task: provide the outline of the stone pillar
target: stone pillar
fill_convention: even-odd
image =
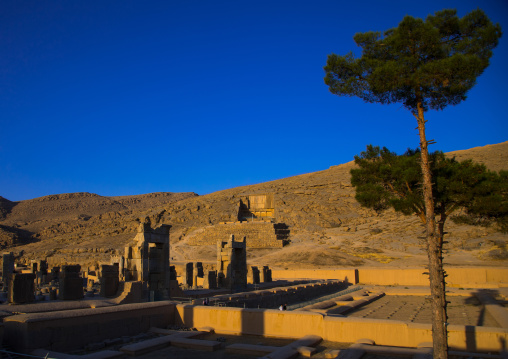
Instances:
[[[60,272],[60,267],[56,266],[58,267],[53,267],[51,270],[50,278],[51,281],[55,280],[59,280]]]
[[[46,260],[40,260],[38,263],[38,268],[42,275],[47,275],[48,273],[48,264]]]
[[[217,271],[208,271],[207,275],[204,276],[204,280],[203,287],[205,289],[216,289],[217,287]]]
[[[8,294],[8,299],[9,303],[14,304],[22,304],[31,303],[35,301],[35,297],[34,292],[35,288],[34,283],[35,278],[35,274],[31,273],[22,274],[20,273],[14,273],[10,275],[10,282]]]
[[[36,273],[38,270],[38,262],[36,261],[31,261],[30,264],[29,268],[33,274],[37,274]]]
[[[262,275],[263,282],[272,282],[272,277],[271,268],[270,270],[268,266],[263,266],[263,270]]]
[[[170,266],[170,280],[177,280],[177,274],[175,266]]]
[[[260,272],[257,266],[252,266],[251,265],[250,270],[249,282],[253,284],[259,284],[260,282]]]
[[[198,262],[195,262],[193,266],[193,281],[192,286],[193,288],[197,288],[198,286],[197,282],[198,274]]]
[[[34,273],[36,277],[36,285],[37,287],[41,287],[45,284],[43,280],[43,275],[42,271],[36,271],[38,272]]]
[[[199,277],[204,277],[203,263],[201,262],[196,262],[196,264],[195,268],[196,272],[195,274]]]
[[[101,265],[100,291],[100,295],[107,298],[113,297],[117,294],[119,286],[119,267],[115,265]]]
[[[125,257],[123,256],[116,256],[111,258],[111,265],[116,265],[118,266],[119,278],[120,281],[123,281],[125,277],[124,276],[125,261]]]
[[[187,287],[192,287],[193,283],[193,263],[186,263],[185,267],[184,278],[184,285]]]
[[[223,272],[218,272],[217,277],[217,285],[220,289],[221,288],[225,287],[227,283],[226,284],[225,276]]]
[[[80,275],[81,265],[64,265],[60,274],[59,283],[59,300],[75,300],[84,298],[83,291],[83,279]]]
[[[3,287],[4,291],[8,291],[9,283],[11,278],[11,274],[14,273],[14,254],[11,252],[7,253],[4,253],[2,257],[3,257],[2,273]]]

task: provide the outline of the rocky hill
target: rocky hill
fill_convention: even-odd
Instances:
[[[88,193],[70,193],[66,194],[53,195],[17,202],[12,202],[2,198],[0,202],[2,216],[0,222],[0,246],[5,249],[29,243],[39,243],[37,247],[59,247],[58,242],[64,246],[79,247],[82,241],[88,239],[112,238],[120,236],[118,243],[122,242],[122,234],[129,238],[135,229],[139,213],[188,198],[198,196],[194,193],[154,193],[142,195],[111,197],[106,197]],[[121,218],[121,221],[115,221],[114,218]]]
[[[355,165],[351,162],[321,171],[254,185],[234,188],[201,196],[191,193],[156,193],[138,196],[106,197],[88,193],[78,193],[48,196],[14,203],[0,197],[0,237],[4,250],[8,248],[25,259],[45,258],[56,263],[81,263],[85,265],[109,261],[109,256],[121,254],[127,241],[133,237],[139,220],[148,216],[154,224],[162,223],[171,224],[172,257],[174,261],[199,260],[213,262],[215,258],[215,246],[190,246],[187,242],[206,227],[216,225],[221,222],[237,220],[240,196],[271,193],[275,197],[275,220],[289,225],[291,244],[281,249],[249,250],[249,263],[285,268],[298,267],[317,267],[361,265],[419,265],[425,263],[425,244],[422,239],[423,229],[417,217],[406,217],[391,211],[380,214],[362,207],[355,201],[349,171]],[[508,263],[508,254],[506,250],[507,235],[497,232],[495,228],[484,228],[453,224],[450,220],[447,224],[449,261],[453,265],[482,264],[504,265]],[[508,142],[449,153],[460,160],[471,158],[494,170],[508,169]]]

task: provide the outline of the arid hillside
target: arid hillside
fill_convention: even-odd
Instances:
[[[424,264],[426,260],[423,228],[417,218],[404,216],[391,211],[380,214],[363,208],[355,201],[349,173],[354,164],[350,162],[321,171],[259,184],[235,188],[201,196],[191,193],[156,193],[136,196],[106,197],[88,193],[79,193],[48,196],[20,202],[12,202],[0,197],[0,242],[5,250],[9,249],[25,259],[46,258],[53,263],[79,263],[86,265],[108,262],[110,256],[122,254],[125,245],[133,236],[139,220],[149,216],[153,224],[165,223],[171,225],[172,258],[176,262],[196,260],[212,263],[215,259],[215,246],[189,246],[187,240],[208,227],[223,221],[237,221],[240,196],[273,193],[275,201],[275,221],[286,223],[290,230],[290,244],[281,249],[253,249],[248,252],[250,263],[281,268],[313,268],[337,266],[380,265],[412,266]],[[499,233],[496,229],[458,225],[449,220],[446,227],[448,234],[448,263],[455,265],[508,265],[507,235]],[[508,169],[508,141],[504,143],[448,153],[460,160],[470,158],[484,164],[492,170]]]
[[[67,194],[52,195],[18,202],[12,202],[0,196],[0,246],[5,249],[31,243],[37,243],[36,247],[44,246],[58,250],[60,242],[64,246],[77,247],[85,239],[113,238],[120,237],[125,234],[128,239],[136,227],[136,222],[139,213],[188,198],[198,196],[194,193],[154,193],[141,195],[114,197],[105,197],[89,193],[71,193]],[[122,221],[115,221],[114,218],[122,218]]]

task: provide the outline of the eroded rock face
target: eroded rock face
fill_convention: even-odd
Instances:
[[[164,223],[172,225],[171,246],[197,242],[205,229],[223,222],[234,222],[239,220],[240,201],[248,196],[269,194],[273,199],[273,219],[275,223],[283,223],[289,227],[291,244],[266,260],[302,263],[312,266],[308,259],[321,256],[321,261],[327,265],[356,265],[373,260],[378,261],[388,260],[394,251],[409,256],[425,253],[425,245],[422,241],[423,229],[417,217],[406,217],[389,210],[381,214],[361,207],[356,201],[354,189],[350,183],[350,170],[355,165],[351,162],[322,171],[254,185],[234,188],[201,196],[191,193],[155,193],[137,196],[105,197],[88,193],[79,193],[48,196],[14,203],[0,197],[0,242],[25,260],[47,258],[50,265],[79,263],[83,266],[109,263],[111,257],[122,254],[126,243],[135,237],[140,218],[148,217],[154,226]],[[489,250],[497,250],[495,258],[504,258],[507,236],[498,234],[495,229],[457,225],[447,221],[449,248],[459,251],[479,250],[484,252],[483,258],[489,258]],[[479,161],[496,170],[508,168],[508,142],[451,153],[461,160],[471,158]],[[191,261],[200,250],[192,246],[180,259]],[[310,242],[304,253],[291,252],[292,248]],[[202,259],[213,261],[214,251],[200,251],[207,254]],[[258,256],[248,251],[249,259]]]
[[[0,220],[4,219],[6,216],[6,215],[10,213],[15,204],[15,203],[4,198],[0,196]]]

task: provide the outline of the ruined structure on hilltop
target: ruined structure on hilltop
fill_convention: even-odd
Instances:
[[[275,213],[274,194],[265,194],[263,195],[252,195],[241,197],[239,206],[238,217],[238,221],[258,220],[262,219],[271,221],[275,219]]]
[[[219,241],[225,240],[231,233],[239,238],[247,237],[249,248],[281,248],[289,242],[290,229],[285,223],[276,223],[276,214],[273,194],[265,194],[263,195],[254,195],[244,196],[240,198],[238,212],[238,221],[232,222],[224,222],[214,225],[206,227],[200,232],[195,234],[188,242],[189,245],[213,245]]]

